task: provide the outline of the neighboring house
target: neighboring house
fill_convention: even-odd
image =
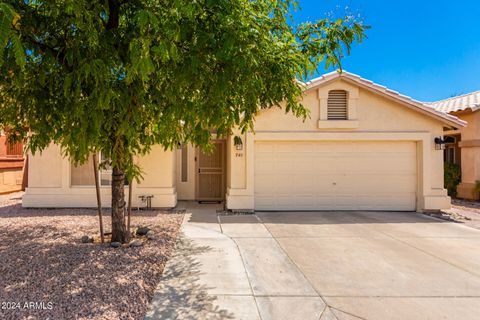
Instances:
[[[7,137],[4,132],[0,132],[0,193],[5,193],[14,191],[18,191],[22,189],[24,160],[23,153],[23,147],[21,143],[18,143],[11,145],[7,143]]]
[[[174,207],[178,200],[225,201],[227,209],[284,210],[397,210],[407,211],[436,210],[450,207],[450,200],[443,186],[443,151],[436,149],[435,138],[443,136],[444,128],[454,129],[463,127],[465,123],[457,118],[437,111],[422,103],[347,72],[332,72],[307,83],[302,102],[310,111],[310,116],[305,122],[277,108],[260,111],[255,120],[255,132],[241,136],[242,143],[232,137],[215,140],[216,150],[208,156],[189,144],[172,151],[164,151],[160,146],[153,148],[150,154],[137,160],[144,170],[144,180],[139,184],[133,184],[134,206],[140,205],[138,197],[142,195],[153,195],[152,203],[153,207]],[[41,154],[31,157],[29,169],[29,185],[23,199],[23,207],[94,207],[96,203],[92,162],[80,167],[75,167],[62,157],[59,146],[53,145]],[[103,205],[110,206],[109,171],[101,171],[102,183]]]
[[[431,104],[436,110],[456,116],[461,119],[468,122],[468,126],[454,130],[445,131],[445,135],[452,137],[451,143],[446,145],[445,150],[445,161],[455,163],[461,165],[462,175],[462,180],[457,189],[457,197],[468,199],[479,199],[479,193],[474,191],[476,181],[480,181],[480,91],[471,93],[432,103]]]

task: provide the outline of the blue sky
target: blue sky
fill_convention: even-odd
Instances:
[[[344,59],[342,65],[344,69],[385,86],[422,101],[437,101],[451,96],[480,90],[480,0],[460,0],[456,1],[436,0],[363,0],[299,0],[302,10],[294,14],[295,22],[322,19],[329,11],[341,16],[347,6],[349,12],[361,15],[364,22],[372,27],[367,33],[368,39],[353,48],[351,56]],[[321,65],[320,74],[325,72]]]

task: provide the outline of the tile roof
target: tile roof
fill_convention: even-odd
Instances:
[[[469,109],[473,111],[480,109],[480,91],[474,92],[450,98],[436,102],[428,103],[430,105],[438,111],[442,112],[447,113]]]
[[[308,90],[335,79],[340,78],[361,85],[379,93],[383,94],[391,98],[402,102],[411,108],[427,114],[445,122],[455,127],[464,127],[468,123],[454,116],[435,109],[432,105],[414,99],[408,96],[400,94],[399,92],[392,90],[384,86],[377,84],[370,80],[361,77],[355,74],[343,70],[343,72],[335,71],[325,74],[306,83],[306,90]]]

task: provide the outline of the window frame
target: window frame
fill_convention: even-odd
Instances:
[[[357,107],[359,96],[359,89],[358,87],[342,81],[337,81],[325,86],[319,87],[317,90],[317,97],[319,104],[320,111],[319,113],[318,128],[326,130],[330,129],[343,130],[351,130],[358,129],[359,125],[359,122],[357,118]],[[347,92],[347,120],[338,120],[328,119],[328,103],[329,93],[334,90],[341,90]]]
[[[102,188],[110,188],[111,186],[112,169],[104,169],[100,168],[100,164],[102,161],[102,154],[100,150],[97,154],[97,159],[99,159],[98,175],[99,181],[99,187]],[[70,167],[69,169],[69,173],[70,177],[69,178],[69,182],[70,188],[90,188],[95,187],[95,179],[92,185],[74,185],[72,181],[73,179],[72,171],[73,163],[69,162]],[[104,175],[108,175],[110,180],[109,179],[109,184],[102,184],[102,174]],[[125,183],[124,186],[128,186],[129,184],[127,179],[125,179]]]

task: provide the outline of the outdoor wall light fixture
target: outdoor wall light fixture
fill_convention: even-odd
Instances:
[[[441,137],[436,137],[434,138],[435,148],[437,150],[441,150],[445,149],[445,145],[450,144],[455,144],[456,142],[456,141],[455,137],[449,136],[447,136],[443,138]]]
[[[446,141],[440,137],[435,137],[434,140],[435,146],[435,150],[442,150],[446,147],[445,146]]]
[[[237,136],[235,136],[234,139],[234,145],[236,150],[239,151],[243,150],[243,143],[241,138]]]

